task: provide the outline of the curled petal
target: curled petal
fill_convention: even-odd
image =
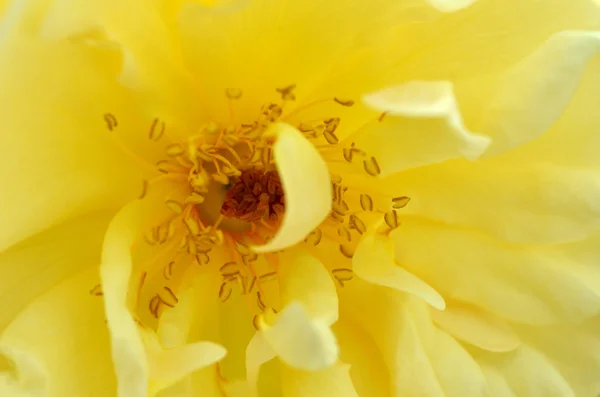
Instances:
[[[324,220],[331,210],[332,195],[330,178],[327,165],[315,147],[297,130],[288,124],[278,123],[272,127],[271,132],[275,135],[277,140],[273,146],[274,155],[285,195],[285,215],[279,230],[272,240],[265,245],[253,247],[255,251],[260,252],[276,251],[293,245],[301,241]]]
[[[389,238],[372,234],[363,237],[359,244],[353,258],[353,268],[355,273],[360,277],[369,282],[412,294],[419,297],[437,309],[441,310],[445,310],[445,302],[443,297],[434,289],[421,279],[396,264],[394,256],[394,244]]]
[[[600,51],[600,33],[593,31],[565,31],[553,35],[544,44],[528,57],[519,63],[505,76],[500,88],[492,98],[480,129],[494,140],[487,155],[498,154],[534,139],[549,129],[561,116],[566,107],[570,103],[590,59]]]
[[[301,304],[295,303],[286,307],[279,315],[275,324],[271,327],[267,327],[262,331],[265,339],[283,362],[295,368],[311,371],[322,369],[332,365],[338,358],[338,346],[334,335],[328,325],[322,321],[311,318]]]
[[[380,119],[365,126],[348,139],[356,143],[357,147],[376,159],[381,169],[381,177],[407,169],[461,157],[471,160],[477,159],[486,149],[490,142],[490,138],[472,133],[465,128],[453,92],[450,82],[436,82],[414,81],[401,85],[387,88],[364,96],[363,101],[371,108],[383,114]]]
[[[518,337],[507,324],[497,317],[487,312],[471,307],[460,307],[450,306],[444,311],[432,311],[432,318],[440,327],[451,335],[461,340],[465,341],[482,349],[495,352],[507,352],[516,349],[521,343]]]
[[[330,325],[337,321],[338,315],[338,299],[335,285],[329,273],[320,261],[305,251],[295,250],[280,254],[282,265],[279,273],[280,279],[280,291],[283,306],[296,301],[302,303],[310,314],[316,318],[320,318]]]

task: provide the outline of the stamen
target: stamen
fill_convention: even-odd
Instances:
[[[362,220],[356,215],[352,214],[351,216],[350,214],[349,222],[351,229],[353,229],[357,230],[360,234],[364,234],[367,230],[366,226]]]
[[[101,296],[103,295],[102,286],[103,285],[99,284],[95,286],[90,290],[90,294],[96,296]]]
[[[319,244],[322,238],[322,232],[320,229],[316,229],[308,235],[305,239],[305,243],[310,244],[316,246]]]
[[[178,202],[174,200],[167,200],[165,203],[168,208],[175,213],[178,214],[178,215],[183,213],[183,205]]]
[[[241,98],[243,93],[241,89],[237,88],[227,88],[226,90],[226,94],[227,98],[232,100],[236,100]]]
[[[165,152],[168,156],[173,157],[179,156],[183,154],[184,153],[184,149],[181,144],[177,143],[173,144],[170,144],[165,150]]]
[[[225,302],[228,300],[232,293],[232,289],[228,282],[223,282],[220,287],[218,295],[221,302]]]
[[[354,274],[352,270],[351,269],[343,268],[337,268],[332,270],[332,274],[341,287],[344,287],[344,283],[348,281],[350,281],[354,278]]]
[[[149,133],[149,139],[151,140],[158,141],[164,134],[166,126],[165,125],[164,121],[161,121],[157,118],[155,118],[151,126]]]
[[[392,229],[394,229],[398,227],[399,226],[399,222],[398,218],[397,213],[395,210],[391,210],[393,211],[387,212],[384,216],[384,220],[387,225]]]
[[[106,123],[109,130],[111,131],[118,126],[118,123],[116,118],[113,114],[109,113],[105,113],[104,115],[104,119]]]
[[[149,184],[148,180],[143,180],[142,183],[142,191],[140,195],[139,197],[138,195],[138,199],[142,199],[146,196],[148,189]]]
[[[396,197],[392,199],[394,209],[401,209],[405,207],[410,201],[410,197],[404,196],[400,197]]]
[[[260,276],[258,279],[259,283],[263,283],[276,280],[277,278],[277,272],[271,272]]]
[[[286,101],[288,100],[292,100],[292,101],[296,99],[296,97],[292,91],[296,88],[296,84],[292,84],[283,88],[277,88],[276,91],[281,94],[282,100]]]
[[[365,171],[370,175],[373,176],[378,176],[381,172],[380,168],[375,158],[371,156],[368,160],[364,160],[363,162]]]
[[[170,261],[168,265],[163,268],[163,274],[164,278],[168,281],[171,280],[172,274],[173,269],[172,268],[175,262],[174,261]]]
[[[165,293],[162,297],[159,293],[159,299],[166,305],[171,308],[174,308],[179,301],[177,297],[173,291],[168,287],[164,285],[163,289]]]
[[[340,99],[336,97],[334,97],[334,101],[339,104],[343,106],[349,107],[354,105],[355,102],[352,100],[348,100]]]
[[[343,255],[348,258],[352,258],[354,254],[354,250],[353,249],[350,245],[346,244],[341,244],[339,247],[339,249],[342,254]]]
[[[260,291],[257,291],[257,305],[261,311],[265,311],[263,310],[267,307],[266,306],[262,299],[262,295]]]
[[[373,201],[373,199],[367,194],[361,194],[360,197],[360,202],[361,208],[365,211],[373,211],[374,206]]]

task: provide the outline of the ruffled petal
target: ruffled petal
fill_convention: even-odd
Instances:
[[[333,327],[336,336],[340,347],[340,361],[346,364],[350,365],[350,377],[358,395],[362,397],[378,397],[390,395],[390,375],[379,349],[372,337],[361,327],[348,321],[338,321]]]
[[[511,351],[520,346],[521,342],[518,336],[505,322],[489,313],[473,307],[452,305],[447,307],[445,311],[432,311],[432,318],[437,325],[449,334],[458,339],[469,343],[482,349],[495,352],[506,352]]]
[[[83,215],[40,233],[12,247],[8,250],[0,254],[0,299],[11,304],[3,305],[0,311],[0,333],[13,317],[35,298],[84,268],[97,265],[100,261],[101,246],[106,228],[113,214],[112,212],[102,212],[93,214]],[[95,285],[88,285],[90,291]],[[77,234],[77,241],[72,240]]]
[[[327,165],[311,142],[306,139],[298,130],[288,124],[278,123],[273,126],[271,130],[277,139],[273,147],[274,155],[285,195],[285,214],[280,228],[275,236],[266,245],[253,247],[255,251],[260,252],[277,251],[295,244],[301,241],[324,220],[331,210],[332,193],[330,178]]]
[[[323,397],[358,397],[349,374],[350,366],[342,364],[337,364],[332,367],[315,372],[307,372],[285,367],[282,368],[282,387],[283,395],[287,397],[302,397],[306,396]]]
[[[565,321],[580,321],[600,313],[600,273],[595,265],[574,260],[575,256],[564,246],[547,247],[512,245],[492,239],[473,230],[456,228],[406,217],[401,227],[392,232],[397,258],[406,268],[427,282],[446,297],[472,304],[501,317],[518,323],[543,325]]]
[[[552,327],[516,327],[516,330],[525,342],[531,347],[542,353],[554,366],[569,384],[576,396],[597,396],[600,389],[600,381],[597,376],[600,366],[600,348],[599,317],[590,320],[580,324],[561,325]]]
[[[278,316],[274,325],[265,327],[261,330],[265,339],[283,362],[292,367],[304,370],[313,371],[328,367],[336,361],[338,356],[338,346],[334,335],[327,323],[310,317],[302,305],[298,303],[294,303],[287,306]]]
[[[89,266],[76,275],[63,281],[31,302],[5,330],[0,338],[0,351],[14,361],[18,382],[13,383],[13,388],[18,389],[22,395],[55,397],[72,396],[115,395],[116,383],[110,355],[110,343],[104,319],[102,298],[88,292],[99,281],[96,267]],[[10,377],[0,373],[0,385],[10,383]],[[6,397],[14,394],[1,394]]]
[[[477,159],[486,149],[490,142],[489,138],[471,133],[464,126],[454,97],[451,82],[434,82],[414,81],[400,86],[391,87],[363,96],[364,102],[372,109],[385,114],[382,118],[367,125],[347,139],[354,142],[358,148],[376,159],[383,177],[406,169],[440,162],[455,158]]]
[[[449,224],[475,228],[500,239],[518,243],[547,244],[576,241],[586,237],[600,226],[600,174],[594,169],[556,166],[551,163],[539,164],[510,163],[499,158],[475,163],[459,162],[411,171],[394,176],[382,182],[382,189],[396,195],[407,195],[412,199],[402,213],[413,214]]]
[[[155,222],[157,218],[164,217],[168,210],[164,204],[164,198],[158,189],[153,189],[157,194],[152,194],[123,208],[112,221],[106,234],[103,249],[101,272],[106,314],[112,342],[112,355],[117,375],[119,396],[136,397],[145,397],[149,391],[155,392],[170,385],[188,373],[213,363],[224,355],[224,350],[217,346],[200,342],[179,346],[173,351],[165,352],[152,333],[148,334],[149,330],[138,327],[130,312],[129,293],[129,283],[132,271],[131,254],[131,246],[140,236],[141,231]],[[158,368],[168,368],[168,379],[161,379],[153,372]],[[197,352],[206,352],[207,356],[202,355]]]
[[[600,32],[566,31],[554,35],[536,51],[513,68],[504,76],[499,90],[492,98],[480,129],[492,138],[493,144],[490,148],[488,155],[501,153],[533,139],[545,132],[560,118],[566,107],[570,103],[589,60],[600,51]]]
[[[115,81],[121,56],[109,49],[67,42],[43,42],[17,37],[0,48],[0,83],[3,88],[0,94],[0,116],[4,133],[0,136],[0,177],[4,185],[4,193],[0,199],[0,218],[11,227],[3,227],[0,233],[0,251],[26,237],[79,214],[115,208],[140,194],[144,167],[125,155],[115,141],[120,126],[114,126],[113,121],[103,119],[107,113],[114,114],[118,122],[121,115],[133,112],[129,96]],[[114,127],[115,131],[110,132],[107,123]]]
[[[357,0],[350,5],[343,1],[306,0],[300,3],[292,2],[257,1],[217,1],[214,7],[206,7],[201,4],[188,2],[180,10],[179,29],[182,36],[183,51],[188,66],[199,79],[203,94],[197,101],[197,108],[207,120],[228,121],[228,104],[225,90],[229,87],[237,87],[244,93],[239,103],[235,105],[236,113],[242,120],[253,120],[258,109],[264,102],[278,97],[276,89],[295,84],[298,103],[302,104],[314,99],[314,90],[334,76],[336,71],[352,64],[351,55],[364,48],[364,43],[372,43],[398,25],[436,15],[437,11],[423,0],[406,0],[395,2],[384,0]],[[335,95],[346,95],[347,87],[356,94],[362,93],[360,80],[348,79],[342,92],[336,92]],[[330,90],[326,96],[334,95]],[[260,54],[254,49],[261,48]]]
[[[504,377],[508,385],[516,396],[547,397],[575,397],[574,392],[564,378],[543,354],[526,346],[522,346],[517,351],[510,355],[492,355],[488,354],[479,356],[479,360],[485,365],[490,365]],[[498,385],[494,388],[498,389]]]
[[[416,395],[430,397],[441,397],[445,395],[437,378],[426,348],[432,339],[433,330],[431,322],[428,316],[429,310],[425,302],[395,290],[366,283],[357,278],[340,290],[341,321],[348,320],[365,331],[372,339],[381,353],[389,374],[391,395],[408,396]]]
[[[280,279],[280,287],[281,301],[284,306],[296,302],[302,303],[308,312],[315,318],[321,319],[327,324],[331,325],[337,321],[338,315],[338,299],[335,285],[329,273],[321,262],[302,249],[285,250],[280,256],[282,265],[278,272]]]
[[[489,389],[484,375],[479,365],[465,348],[452,337],[443,331],[436,329],[434,332],[434,337],[432,341],[428,346],[427,352],[439,383],[444,391],[445,395],[460,396],[485,397],[489,396]]]
[[[353,257],[353,269],[356,275],[369,282],[412,294],[422,299],[437,309],[441,310],[445,310],[445,302],[443,297],[434,289],[425,282],[411,273],[396,264],[394,257],[394,246],[392,241],[387,237],[370,234],[362,238]]]

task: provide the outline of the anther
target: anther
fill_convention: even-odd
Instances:
[[[410,201],[410,197],[404,196],[400,197],[396,197],[392,199],[394,209],[400,209],[406,207],[406,206]]]
[[[225,283],[222,283],[219,289],[219,293],[218,294],[219,298],[222,302],[226,302],[228,300],[232,293],[232,289],[228,282],[223,282]]]
[[[259,283],[263,283],[276,280],[277,278],[277,272],[271,272],[260,276],[258,279]]]
[[[357,230],[360,234],[364,234],[367,230],[366,226],[362,220],[357,216],[353,214],[351,214],[349,219],[349,223],[351,228]]]
[[[372,176],[376,176],[380,175],[381,171],[379,166],[375,158],[371,156],[368,160],[364,160],[363,162],[365,171],[370,175]]]
[[[157,118],[155,118],[151,126],[149,133],[149,139],[156,141],[157,141],[163,136],[166,127],[164,121],[161,121]]]
[[[352,100],[346,100],[335,97],[334,96],[334,101],[339,104],[343,106],[349,107],[354,105],[355,102]]]
[[[148,180],[143,180],[142,183],[142,190],[140,194],[140,196],[138,196],[138,199],[143,199],[146,195],[148,190],[148,186],[149,184]]]
[[[118,126],[118,123],[116,118],[113,114],[109,113],[105,113],[104,115],[104,119],[107,125],[107,128],[111,131]]]
[[[183,205],[178,202],[174,200],[167,200],[165,203],[168,208],[175,213],[179,215],[180,214],[182,214],[183,210]]]
[[[387,212],[384,216],[384,220],[387,225],[392,229],[394,229],[398,227],[399,226],[399,222],[398,218],[397,213],[395,210],[391,210],[393,211]]]
[[[296,87],[296,84],[292,84],[283,88],[277,88],[276,91],[281,94],[282,98],[282,100],[295,100],[296,96],[294,95],[293,91]]]
[[[354,251],[350,245],[346,244],[340,244],[339,249],[342,254],[343,255],[348,258],[352,258],[354,254]]]
[[[235,100],[240,99],[242,96],[242,90],[238,88],[227,88],[226,91],[226,95],[228,99]]]
[[[371,197],[367,194],[361,194],[360,198],[360,202],[361,208],[365,211],[372,211],[374,207],[373,201]]]
[[[99,284],[95,286],[90,290],[90,294],[96,296],[101,296],[103,295],[102,286],[103,285]]]

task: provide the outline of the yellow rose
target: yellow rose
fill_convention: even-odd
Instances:
[[[0,278],[0,396],[49,396],[188,397],[195,396],[402,396],[595,397],[600,391],[600,245],[600,176],[595,149],[600,121],[595,99],[600,85],[600,10],[594,0],[370,0],[226,1],[59,0],[0,2],[4,14],[0,27],[1,179]]]

